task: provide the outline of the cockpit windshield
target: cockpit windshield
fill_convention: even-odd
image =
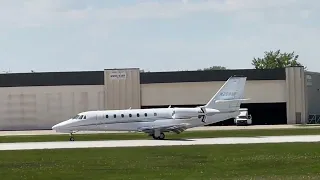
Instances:
[[[73,119],[86,119],[86,116],[84,115],[77,115],[72,118]]]
[[[247,116],[237,116],[240,118],[247,118]]]
[[[79,116],[80,118],[80,115],[77,115],[72,118],[73,119],[78,119]]]

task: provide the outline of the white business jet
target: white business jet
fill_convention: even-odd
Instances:
[[[77,114],[75,117],[55,125],[51,128],[57,132],[70,134],[70,141],[74,141],[74,137],[73,134],[80,131],[134,131],[147,133],[155,139],[165,139],[165,132],[173,132],[178,134],[186,130],[186,129],[206,125],[236,117],[239,113],[240,106],[242,102],[249,99],[244,99],[244,92],[246,80],[246,77],[231,76],[206,105],[192,108],[180,108],[176,107],[145,109],[110,110],[88,111]]]

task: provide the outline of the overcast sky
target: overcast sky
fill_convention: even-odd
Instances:
[[[226,66],[228,68],[253,68],[250,61],[255,57],[262,57],[265,51],[280,49],[287,52],[295,51],[300,57],[300,62],[307,66],[309,70],[320,72],[320,26],[320,0],[172,0],[31,0],[0,0],[0,70],[13,72],[48,71],[67,71],[100,70],[107,68],[115,68],[138,67],[142,69],[153,71],[180,70],[191,70],[216,65]]]

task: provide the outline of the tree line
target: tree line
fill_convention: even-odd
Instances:
[[[299,55],[296,55],[294,51],[290,53],[284,52],[283,53],[279,50],[275,50],[277,51],[268,51],[264,52],[264,56],[262,57],[257,57],[259,58],[254,57],[251,63],[253,65],[255,69],[269,69],[282,68],[296,66],[302,66],[306,69],[305,65],[304,67],[300,62],[298,62]],[[212,66],[208,68],[198,69],[198,71],[217,70],[225,70],[228,68],[221,66]]]
[[[298,61],[299,55],[296,55],[294,51],[290,53],[285,52],[281,52],[279,48],[278,50],[274,51],[265,51],[263,57],[255,57],[253,58],[251,63],[254,67],[256,69],[269,69],[282,68],[296,66],[303,66],[306,71],[306,67],[299,62]],[[196,70],[198,71],[219,70],[227,70],[227,68],[223,66],[212,66],[210,67],[205,68],[201,69]],[[151,71],[140,70],[140,72],[149,72]]]

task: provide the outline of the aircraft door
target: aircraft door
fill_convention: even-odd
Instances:
[[[99,119],[97,113],[95,116],[95,121],[96,127],[99,123]]]
[[[98,129],[103,129],[104,125],[103,124],[106,119],[106,115],[102,114],[98,114],[97,116],[96,114],[96,125]]]

